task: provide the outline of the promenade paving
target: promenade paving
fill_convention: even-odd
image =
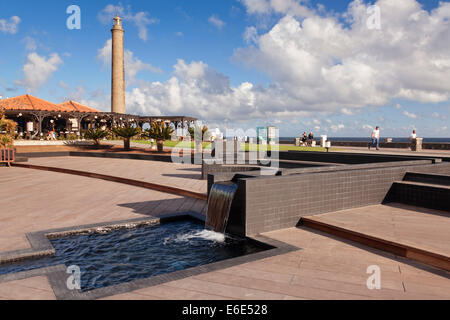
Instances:
[[[177,164],[154,161],[148,161],[124,159],[97,158],[89,157],[54,157],[52,158],[30,158],[28,162],[29,164],[62,168],[67,169],[77,170],[108,175],[159,184],[175,187],[195,192],[207,193],[207,181],[201,179],[201,165]]]
[[[192,299],[196,300],[229,299],[358,299],[450,299],[450,274],[360,245],[318,232],[302,228],[291,228],[263,234],[264,236],[296,246],[299,250],[281,255],[183,279],[114,296],[106,299]],[[18,168],[2,168],[0,170],[0,186],[2,193],[0,200],[0,252],[30,248],[25,236],[27,232],[162,215],[179,211],[205,211],[206,201],[195,200],[141,188],[95,179],[58,173]],[[165,182],[176,187],[185,187],[195,191],[205,190],[204,182],[196,179],[200,175],[198,167],[183,167],[157,162],[115,159],[75,158],[50,158],[32,159],[31,163],[51,166],[66,165],[71,169],[90,171],[94,170],[106,174],[119,174],[131,179],[148,179],[152,182]],[[0,299],[55,299],[46,276],[41,276],[20,280],[0,283]],[[381,290],[368,290],[366,283],[368,278],[367,267],[377,265],[381,270]],[[426,221],[416,218],[408,221],[418,226]],[[399,213],[410,209],[399,208]],[[434,231],[442,229],[425,229]]]
[[[52,229],[139,218],[189,211],[203,212],[206,208],[206,201],[198,200],[112,182],[66,174],[19,168],[9,168],[1,167],[0,172],[0,188],[2,192],[0,199],[0,252],[17,250],[29,248],[29,243],[26,237],[26,233]]]
[[[377,205],[322,214],[311,217],[308,219],[339,227],[389,241],[435,253],[450,257],[450,217],[448,213],[435,210],[414,207],[402,204],[392,204],[388,205]]]
[[[191,299],[198,300],[221,299],[234,299],[245,300],[260,299],[265,300],[278,299],[297,300],[310,299],[355,300],[378,299],[406,299],[410,300],[421,299],[450,299],[450,279],[448,273],[434,273],[432,268],[422,268],[418,265],[372,249],[325,235],[321,233],[299,228],[291,228],[263,234],[266,236],[299,247],[298,251],[253,262],[164,284],[106,298],[107,299],[174,299],[178,300]],[[368,277],[367,268],[373,265],[379,266],[381,271],[381,290],[369,290],[366,284]]]

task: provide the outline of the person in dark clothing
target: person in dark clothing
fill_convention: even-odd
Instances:
[[[314,139],[314,136],[312,132],[310,132],[308,136],[308,146],[312,146],[312,143]]]

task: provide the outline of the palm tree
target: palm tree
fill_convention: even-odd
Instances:
[[[210,139],[210,134],[209,129],[206,125],[202,127],[196,124],[195,126],[190,126],[188,130],[189,133],[192,139],[192,140],[196,140],[201,137],[196,137],[195,133],[198,132],[198,133],[201,132],[202,136],[202,141],[205,141]]]
[[[85,132],[85,138],[89,140],[93,140],[96,146],[99,146],[102,139],[106,138],[109,134],[109,132],[98,128],[99,129],[90,129]]]
[[[124,150],[129,152],[130,148],[130,140],[134,137],[140,134],[141,132],[140,128],[136,127],[121,127],[119,128],[115,128],[112,130],[114,134],[124,139]]]
[[[208,141],[211,137],[211,135],[207,126],[201,126],[197,124],[193,125],[195,126],[190,126],[188,130],[192,140],[195,142],[195,152],[198,153],[202,153],[203,149],[203,141]],[[200,135],[201,132],[201,137]]]
[[[172,134],[174,131],[170,126],[166,126],[164,122],[154,122],[151,127],[151,128],[146,130],[144,134],[144,136],[149,138],[154,139],[158,142],[157,143],[158,152],[162,152],[163,150],[164,145],[164,141],[170,139]]]

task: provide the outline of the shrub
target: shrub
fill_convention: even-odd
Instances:
[[[164,122],[154,122],[151,127],[151,128],[146,130],[143,136],[153,139],[155,139],[157,142],[158,153],[163,151],[164,141],[170,139],[172,134],[174,131],[170,126],[166,126]]]
[[[141,134],[141,132],[140,128],[134,127],[121,127],[119,128],[114,128],[112,131],[114,134],[124,139],[124,148],[126,151],[130,150],[130,140],[134,137],[140,134]]]
[[[15,129],[17,126],[16,122],[9,120],[5,118],[3,110],[0,110],[0,132],[6,132],[2,134],[0,134],[0,148],[4,149],[13,148],[14,144],[14,140],[12,136],[14,133]]]
[[[101,140],[107,137],[108,137],[109,133],[108,131],[100,129],[88,129],[84,134],[85,139],[92,140],[93,140],[96,146],[100,145]]]

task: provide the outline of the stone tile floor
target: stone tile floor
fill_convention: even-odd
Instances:
[[[354,300],[379,299],[450,299],[450,280],[447,274],[439,275],[429,271],[433,269],[424,270],[406,260],[395,259],[393,256],[350,243],[340,241],[332,237],[302,229],[292,228],[264,234],[265,236],[300,247],[300,250],[286,254],[184,279],[107,298],[108,299],[213,299],[217,298],[236,299],[346,299]],[[368,277],[367,266],[378,265],[381,270],[381,290],[369,290],[366,285]]]
[[[306,229],[292,228],[263,234],[268,237],[299,247],[298,251],[176,281],[107,298],[109,299],[336,299],[450,299],[450,278],[448,273],[444,273],[362,246]],[[2,193],[0,200],[0,252],[29,248],[25,235],[27,232],[159,215],[181,211],[201,211],[205,209],[206,202],[183,198],[154,191],[100,180],[57,173],[18,168],[0,168],[0,186]],[[0,283],[0,299],[54,299],[48,280],[43,276]],[[160,162],[145,162],[145,168],[130,171],[130,163],[123,162],[125,168],[108,158],[109,170],[117,169],[128,177],[151,177],[160,181],[175,181],[193,179],[189,177],[179,177],[180,168],[169,164],[165,167]],[[365,284],[369,276],[366,271],[370,265],[378,265],[381,269],[381,290],[368,290]],[[93,170],[104,165],[81,161],[78,168]],[[45,165],[63,160],[59,159],[38,159]]]
[[[317,215],[309,219],[329,224],[394,242],[437,253],[450,257],[450,217],[448,213],[435,210],[414,207],[401,204],[392,204],[390,205],[377,205]]]
[[[191,191],[205,193],[207,192],[207,181],[201,179],[201,165],[182,165],[162,162],[122,159],[112,159],[85,157],[56,157],[52,158],[30,158],[28,164],[54,167],[84,171],[108,175],[171,186]]]
[[[1,167],[0,172],[0,189],[2,193],[0,200],[0,252],[30,248],[26,237],[26,233],[51,229],[139,218],[150,216],[158,216],[171,213],[192,211],[201,212],[205,210],[206,201],[192,199],[112,182],[71,175],[29,169]]]

